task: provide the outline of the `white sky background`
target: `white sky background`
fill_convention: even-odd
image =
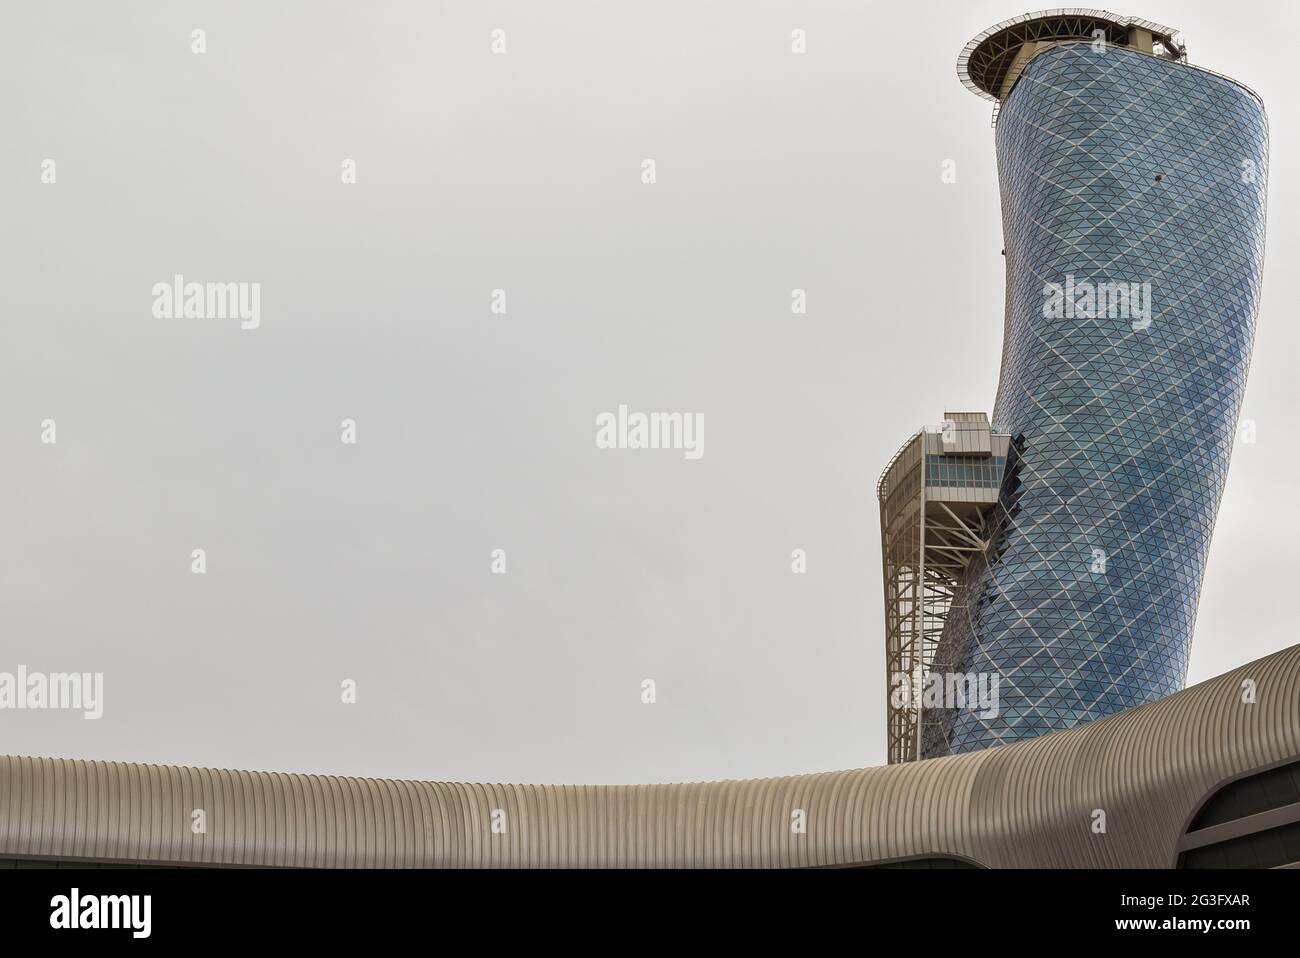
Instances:
[[[103,671],[106,714],[0,711],[0,753],[417,778],[559,782],[648,782],[773,775],[884,763],[884,680],[876,477],[901,442],[947,409],[992,409],[1001,347],[1004,275],[990,107],[957,83],[954,59],[975,32],[1029,9],[1001,3],[729,2],[222,3],[11,3],[0,38],[0,307],[0,670]],[[1295,489],[1297,149],[1294,4],[1145,1],[1119,10],[1181,28],[1193,62],[1239,79],[1261,93],[1271,116],[1270,229],[1263,306],[1244,415],[1258,421],[1258,444],[1238,445],[1215,537],[1189,677],[1194,683],[1296,641],[1287,583],[1300,523],[1286,505]],[[151,287],[178,272],[193,280],[261,282],[261,329],[243,332],[236,321],[153,319]],[[706,455],[595,449],[594,416],[618,407],[703,413]],[[339,443],[341,419],[358,421],[358,445]],[[508,575],[489,574],[492,549],[507,550]],[[191,549],[207,549],[208,574],[190,574]],[[794,287],[809,291],[806,317],[788,309]],[[508,55],[489,53],[491,29],[507,31]],[[58,445],[40,444],[42,419],[57,419]],[[359,682],[357,705],[339,703],[342,679]],[[789,53],[793,28],[808,31],[808,54]],[[793,548],[808,551],[808,574],[790,574]],[[359,183],[340,184],[342,159],[356,159]],[[496,287],[507,289],[508,315],[488,312]],[[190,53],[190,30],[207,30],[207,54]],[[39,183],[44,158],[57,160],[57,185]],[[645,677],[657,680],[658,704],[639,701]],[[645,157],[658,164],[657,185],[639,182]],[[940,163],[956,160],[957,183],[941,183]]]

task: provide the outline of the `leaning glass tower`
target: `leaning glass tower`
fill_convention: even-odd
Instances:
[[[963,752],[1041,735],[1153,700],[1183,687],[1207,552],[1233,446],[1252,345],[1264,247],[1267,131],[1264,107],[1252,91],[1223,76],[1188,65],[1181,41],[1168,27],[1098,11],[1058,10],[1002,23],[971,41],[958,64],[963,83],[996,104],[995,133],[1002,202],[1006,287],[1004,346],[992,431],[1011,436],[1001,487],[978,532],[982,546],[952,580],[950,606],[933,640],[932,671],[1000,676],[998,709],[956,708],[946,701],[918,716],[918,757]]]

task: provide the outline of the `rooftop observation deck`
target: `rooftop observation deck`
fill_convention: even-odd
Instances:
[[[1186,62],[1186,48],[1176,30],[1144,19],[1119,15],[1100,10],[1080,8],[1064,8],[1027,14],[1000,22],[977,35],[963,49],[958,59],[957,72],[962,84],[982,98],[1000,102],[1008,94],[1030,59],[1045,48],[1064,42],[1089,41],[1131,49],[1178,62]]]

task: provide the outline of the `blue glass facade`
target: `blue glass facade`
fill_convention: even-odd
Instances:
[[[922,754],[927,757],[974,750],[1062,729],[1167,695],[1183,687],[1204,566],[1234,439],[1254,333],[1264,242],[1267,127],[1262,104],[1247,89],[1215,74],[1126,49],[1068,42],[1036,55],[1001,106],[996,132],[1007,263],[1005,338],[993,427],[1014,437],[989,549],[963,576],[940,642],[935,670],[1000,674],[1000,705],[995,718],[970,709],[928,711],[923,722]]]

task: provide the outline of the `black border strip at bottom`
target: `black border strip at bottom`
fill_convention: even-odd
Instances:
[[[1071,944],[1104,939],[1182,943],[1194,937],[1228,947],[1256,935],[1293,937],[1300,890],[1300,871],[995,871],[982,869],[742,871],[342,871],[235,869],[87,869],[61,868],[0,870],[0,931],[7,946],[30,940],[88,946],[194,941],[207,946],[287,943],[297,945],[421,941],[432,947],[463,948],[467,937],[490,946],[515,936],[535,945],[558,938],[600,946],[651,938],[670,945],[698,927],[710,928],[733,944],[783,934],[852,934],[863,944],[918,936],[938,949],[968,947],[985,936]],[[146,900],[149,935],[142,935]],[[84,927],[117,923],[117,928]]]

